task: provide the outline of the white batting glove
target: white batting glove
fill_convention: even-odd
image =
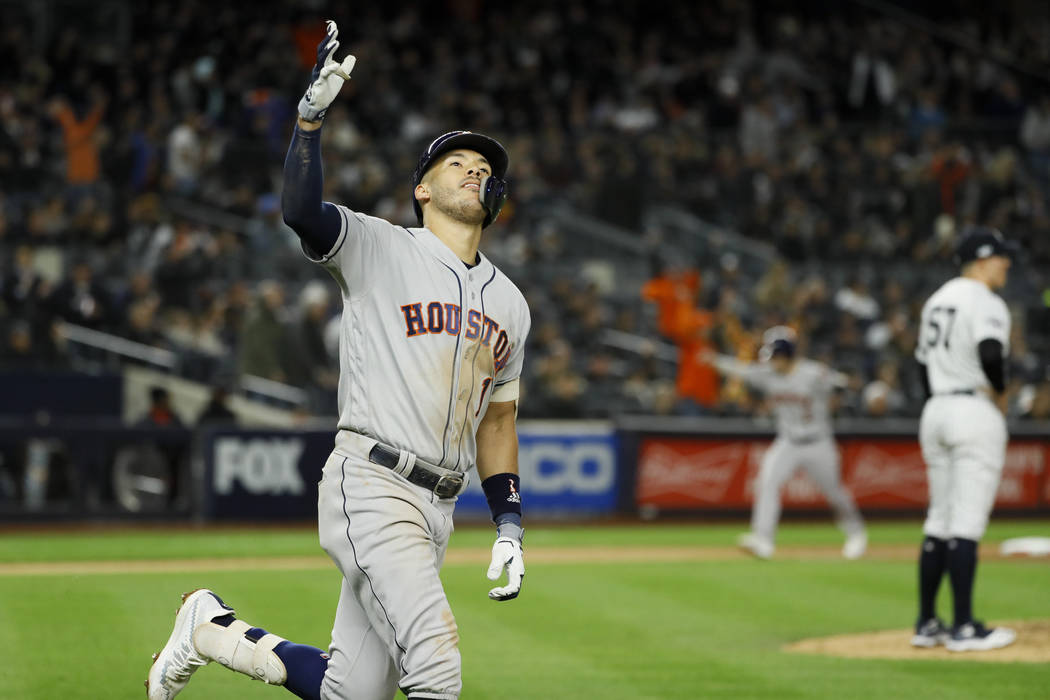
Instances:
[[[333,21],[328,19],[326,36],[318,46],[317,60],[311,76],[311,83],[298,105],[298,112],[304,120],[313,122],[322,120],[327,110],[339,92],[345,81],[349,80],[351,72],[356,62],[355,56],[347,55],[341,63],[334,60],[333,56],[339,45],[337,24]]]
[[[488,593],[490,599],[500,601],[510,600],[516,598],[520,591],[525,571],[523,559],[522,541],[523,529],[512,523],[503,523],[497,529],[497,538],[492,549],[492,557],[487,574],[489,580],[495,581],[501,577],[505,568],[507,572],[507,585],[491,589]]]

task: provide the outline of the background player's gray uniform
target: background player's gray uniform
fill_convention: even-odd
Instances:
[[[1004,416],[984,392],[991,387],[979,361],[978,346],[982,340],[993,339],[1001,342],[1005,356],[1009,352],[1010,316],[1006,303],[983,283],[958,276],[942,285],[924,305],[921,318],[921,331],[915,357],[926,366],[931,395],[924,407],[920,421],[920,441],[927,468],[930,504],[923,532],[941,540],[956,537],[978,540],[984,535],[1003,468],[1008,437]]]
[[[763,458],[755,485],[755,498],[752,514],[752,533],[770,542],[774,540],[781,509],[780,489],[798,467],[804,468],[822,490],[836,514],[839,526],[849,535],[864,533],[863,522],[851,496],[841,483],[839,450],[833,436],[829,406],[833,389],[844,382],[844,377],[820,363],[806,359],[798,359],[788,373],[782,375],[766,363],[746,363],[720,355],[715,362],[720,371],[739,376],[765,395],[772,408],[776,426],[776,437]]]
[[[456,698],[461,688],[457,627],[438,576],[451,532],[455,498],[443,499],[367,458],[376,441],[401,449],[403,459],[419,458],[457,472],[465,472],[476,463],[475,432],[491,400],[514,400],[530,321],[527,305],[519,290],[481,254],[479,264],[469,269],[426,228],[407,229],[339,207],[344,226],[330,253],[318,259],[339,283],[344,301],[340,341],[339,424],[335,450],[326,463],[319,489],[319,539],[344,576],[322,697],[361,700],[389,700],[396,685],[413,688],[414,697]]]

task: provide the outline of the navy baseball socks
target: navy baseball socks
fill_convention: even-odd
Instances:
[[[265,629],[249,626],[231,613],[213,619],[204,634],[200,634],[195,641],[202,654],[231,669],[271,684],[282,685],[302,700],[320,700],[320,689],[330,656],[322,650],[312,646],[293,643],[269,633]]]
[[[954,626],[960,626],[972,621],[972,596],[977,560],[977,544],[975,540],[956,537],[948,540],[927,536],[924,540],[919,559],[919,577],[920,603],[919,626],[936,618],[936,597],[942,578],[947,570],[953,595]]]
[[[921,547],[919,562],[919,574],[920,608],[919,625],[936,617],[936,599],[938,590],[947,567],[947,541],[927,535]]]
[[[947,567],[947,541],[927,535],[920,550],[919,570],[920,613],[911,642],[912,646],[922,648],[932,648],[946,643],[950,636],[948,629],[936,615],[936,599],[939,588]]]
[[[959,627],[972,622],[972,597],[977,561],[977,542],[974,540],[956,537],[949,540],[947,548],[947,567],[953,593],[954,613],[954,627]]]

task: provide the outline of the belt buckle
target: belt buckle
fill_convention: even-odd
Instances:
[[[434,494],[442,498],[448,498],[457,495],[463,483],[463,479],[461,475],[442,474],[439,478],[433,489]]]

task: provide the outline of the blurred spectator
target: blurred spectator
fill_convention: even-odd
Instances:
[[[0,347],[0,366],[18,370],[36,368],[41,368],[47,366],[49,357],[34,346],[34,341],[30,324],[23,320],[15,320],[5,327],[0,326],[4,331],[3,343]]]
[[[1029,162],[1035,174],[1040,178],[1045,186],[1050,185],[1050,94],[1044,94],[1026,110],[1020,129],[1020,143],[1027,149]]]
[[[205,165],[205,156],[202,132],[203,117],[195,113],[188,113],[172,130],[168,138],[168,174],[171,179],[174,191],[182,195],[193,195],[199,187],[202,171]]]
[[[659,328],[661,333],[678,346],[678,370],[676,390],[687,411],[694,412],[708,410],[718,401],[719,379],[716,369],[701,360],[702,351],[711,347],[709,337],[714,321],[712,313],[697,307],[697,301],[701,288],[699,272],[694,269],[672,269],[650,280],[642,287],[642,295],[645,300],[657,303],[659,311]]]
[[[66,179],[69,184],[79,186],[96,184],[100,174],[98,131],[105,109],[105,97],[101,89],[94,89],[94,103],[83,117],[79,119],[67,100],[57,97],[48,105],[51,116],[61,124],[66,152]]]
[[[896,363],[886,361],[879,366],[877,377],[866,385],[861,394],[861,399],[865,414],[873,416],[880,416],[898,415],[906,408],[906,399],[899,387],[899,372]]]
[[[840,310],[861,321],[872,321],[878,317],[880,310],[879,304],[872,295],[865,280],[857,274],[848,285],[839,289],[835,296],[835,306]]]
[[[1027,385],[1023,387],[1018,398],[1020,417],[1041,420],[1050,419],[1050,380],[1045,380],[1033,385]]]
[[[337,364],[332,362],[325,344],[325,334],[329,318],[329,306],[330,302],[327,283],[315,280],[304,286],[299,295],[298,316],[294,321],[289,336],[291,347],[289,354],[289,383],[309,391],[318,389],[322,392],[314,391],[316,408],[325,405],[321,397],[330,394],[337,388],[338,382]],[[333,405],[324,407],[335,409]]]
[[[52,290],[34,265],[32,248],[27,245],[20,245],[15,250],[11,267],[0,275],[0,298],[8,314],[16,314],[32,318],[39,311],[38,307],[46,301]]]
[[[59,317],[70,323],[100,329],[106,326],[109,321],[110,303],[109,296],[104,288],[95,278],[91,265],[84,260],[73,264],[70,278],[56,289],[49,298],[49,302]]]
[[[228,407],[229,393],[227,387],[220,384],[213,387],[209,401],[202,410],[197,419],[197,426],[231,425],[235,425],[237,421],[236,414]]]
[[[136,425],[140,427],[182,427],[183,423],[174,411],[170,403],[170,395],[167,389],[160,387],[152,387],[150,391],[150,405],[146,414]]]
[[[277,281],[267,280],[259,283],[257,300],[246,319],[241,333],[240,356],[239,368],[241,372],[271,380],[284,382],[288,380],[287,361],[286,363],[288,337],[283,319],[284,289]]]

